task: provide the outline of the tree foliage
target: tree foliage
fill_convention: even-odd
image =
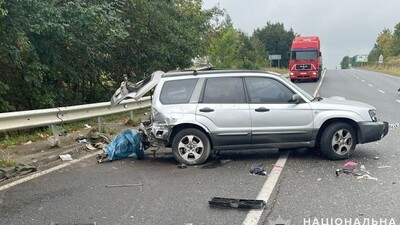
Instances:
[[[207,50],[207,36],[212,28],[210,21],[216,12],[212,10],[202,10],[202,0],[169,0],[155,1],[133,0],[61,0],[0,0],[0,112],[35,109],[107,101],[122,79],[122,75],[127,74],[133,82],[156,70],[167,70],[188,67],[191,63],[191,59],[198,55],[204,55]]]
[[[258,39],[264,47],[265,52],[268,52],[268,55],[281,55],[281,66],[287,68],[289,63],[289,59],[287,54],[290,50],[291,44],[293,40],[296,35],[291,28],[288,30],[285,29],[283,23],[274,23],[268,22],[265,27],[257,29],[253,32],[253,37]]]

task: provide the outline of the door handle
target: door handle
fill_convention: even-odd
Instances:
[[[202,112],[212,112],[215,110],[207,107],[205,108],[203,108],[198,111]]]
[[[255,111],[258,112],[267,112],[271,110],[264,107],[259,107],[261,108],[256,108]]]

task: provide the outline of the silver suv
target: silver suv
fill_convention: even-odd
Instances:
[[[356,145],[379,140],[388,133],[388,123],[378,121],[375,108],[365,103],[340,99],[330,99],[314,98],[284,77],[277,74],[258,71],[220,70],[195,71],[166,72],[157,71],[144,81],[134,84],[124,81],[111,100],[112,105],[116,105],[126,98],[133,98],[138,99],[155,86],[152,102],[150,122],[146,124],[144,129],[150,140],[171,148],[176,160],[187,164],[203,164],[213,151],[271,148],[289,149],[306,147],[319,149],[329,159],[345,159],[351,155]]]

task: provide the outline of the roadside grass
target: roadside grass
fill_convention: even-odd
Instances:
[[[0,168],[13,167],[16,165],[16,161],[10,153],[5,151],[1,151],[2,153],[2,155],[0,157]]]
[[[275,72],[283,75],[284,74],[289,73],[289,69],[282,68],[268,67],[270,68],[266,68],[263,70],[268,71]]]
[[[0,148],[4,149],[9,147],[23,144],[32,141],[44,140],[53,135],[52,131],[50,127],[39,127],[41,128],[36,128],[13,131],[4,132],[0,133]],[[76,131],[81,130],[88,124],[98,124],[97,118],[92,118],[90,119],[68,123],[60,124],[56,125],[61,134],[63,132],[72,132]],[[137,126],[140,122],[140,118],[132,120],[130,118],[130,112],[123,112],[125,113],[114,114],[103,117],[103,123],[111,123],[117,121],[126,120],[126,123],[131,126]],[[142,115],[149,112],[149,107],[145,108],[139,109],[133,111],[134,116],[137,115]],[[104,133],[108,134],[113,135],[117,133],[117,131],[104,125]],[[1,160],[0,163],[10,163],[9,160]],[[4,158],[6,159],[11,159],[10,158]]]
[[[377,72],[388,74],[396,76],[400,76],[400,68],[390,67],[371,66],[364,66],[359,68],[372,71]]]
[[[369,70],[377,72],[379,72],[396,76],[400,76],[400,56],[393,56],[387,58],[384,63],[380,64],[378,63],[367,65],[368,66],[358,67],[361,69]]]

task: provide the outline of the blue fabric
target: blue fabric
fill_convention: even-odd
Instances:
[[[141,145],[140,134],[133,130],[129,129],[128,129],[126,130],[125,130],[120,134],[114,138],[110,144],[103,148],[103,151],[107,153],[108,155],[108,160],[114,160],[121,159],[129,157],[134,157],[141,156],[141,153],[143,150]]]

